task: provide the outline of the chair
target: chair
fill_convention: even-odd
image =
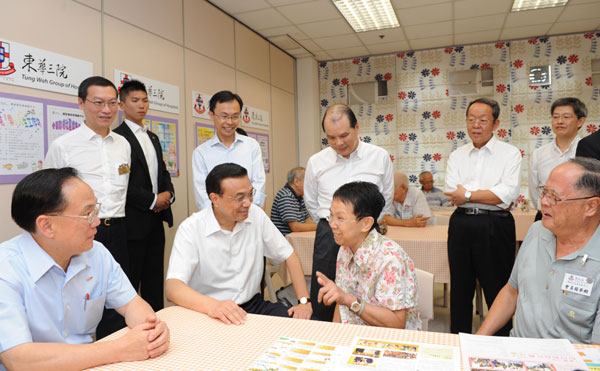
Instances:
[[[418,299],[418,305],[423,325],[423,330],[428,331],[428,322],[434,318],[433,301],[434,279],[434,274],[415,268],[417,281]]]
[[[264,280],[266,284],[268,290],[269,298],[270,302],[275,303],[277,303],[277,298],[272,281],[272,276],[278,271],[279,267],[280,266],[275,266],[271,264],[271,263],[267,258],[265,265],[265,269]]]

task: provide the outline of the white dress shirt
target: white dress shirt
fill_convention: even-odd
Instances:
[[[398,202],[394,201],[393,204],[394,205],[395,217],[401,219],[409,219],[415,216],[420,215],[426,218],[431,218],[432,215],[426,198],[424,194],[421,190],[416,188],[409,185],[408,188],[407,194],[403,203]],[[404,217],[402,211],[406,206],[406,212],[411,214],[410,216]]]
[[[99,214],[99,218],[118,217],[124,217],[126,198],[129,176],[131,150],[128,141],[122,136],[111,131],[103,138],[84,124],[72,131],[63,135],[52,142],[44,161],[44,168],[50,168],[73,167],[78,171],[80,176],[92,189],[98,201],[102,204]]]
[[[214,167],[220,164],[232,162],[244,167],[247,171],[252,185],[256,190],[256,195],[254,196],[253,203],[263,207],[266,197],[265,188],[265,173],[260,146],[255,139],[245,136],[236,133],[234,141],[228,149],[219,139],[217,135],[197,147],[193,152],[192,158],[194,189],[194,193],[197,206],[200,211],[212,204],[206,192],[205,181],[208,174]]]
[[[471,192],[479,190],[489,190],[503,201],[495,206],[477,203],[465,203],[459,207],[474,207],[491,210],[506,209],[518,198],[520,185],[520,169],[522,157],[519,149],[511,145],[497,140],[494,136],[480,149],[475,148],[472,143],[462,146],[450,154],[447,164],[445,179],[445,192],[456,191],[458,183]]]
[[[538,210],[541,210],[539,196],[536,189],[539,186],[544,185],[549,176],[551,171],[557,166],[576,156],[576,150],[580,137],[576,136],[570,144],[567,150],[563,153],[558,146],[555,140],[542,146],[534,151],[530,159],[528,174],[529,197],[532,203]]]
[[[133,133],[141,147],[147,164],[152,186],[153,193],[155,194],[154,200],[148,209],[153,210],[156,203],[158,190],[158,169],[157,154],[150,138],[147,132],[148,129],[137,124],[125,118],[124,121]],[[162,153],[160,155],[162,158]]]
[[[310,157],[306,170],[304,184],[304,199],[307,210],[313,219],[317,221],[322,218],[327,218],[330,214],[330,208],[334,192],[341,186],[347,183],[355,181],[366,181],[376,184],[386,200],[380,218],[387,214],[393,214],[393,199],[394,187],[392,162],[387,151],[380,147],[359,141],[357,149],[346,158],[336,153],[334,149],[328,147]]]
[[[259,292],[264,268],[263,256],[278,264],[288,259],[294,250],[260,207],[252,204],[248,216],[244,221],[236,223],[233,231],[222,230],[214,215],[212,206],[193,214],[181,223],[176,233],[170,258],[167,279],[178,279],[201,294],[220,300],[231,300],[238,304],[246,303]]]

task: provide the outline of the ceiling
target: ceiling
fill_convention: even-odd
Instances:
[[[600,29],[600,0],[570,0],[566,6],[510,13],[513,0],[391,0],[400,24],[399,28],[355,33],[330,0],[208,0],[213,4],[258,33],[291,55],[297,58],[313,56],[319,61],[350,58],[369,55],[388,54],[396,52],[517,39],[530,37],[573,33]]]

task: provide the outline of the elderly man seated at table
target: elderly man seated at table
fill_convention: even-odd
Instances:
[[[413,227],[425,227],[429,219],[432,215],[424,193],[418,189],[409,186],[408,178],[405,173],[398,172],[394,172],[394,191],[393,204],[395,212],[394,216],[386,214],[383,220],[386,224],[394,226]]]
[[[546,181],[546,185],[539,188],[542,216],[542,220],[531,227],[519,252],[509,280],[499,293],[478,333],[484,335],[493,334],[514,316],[512,336],[538,338],[565,338],[575,343],[600,343],[600,319],[598,315],[600,300],[600,248],[600,161],[576,157],[556,167]]]
[[[418,178],[421,185],[421,191],[423,192],[430,207],[434,207],[451,206],[449,199],[444,193],[444,191],[434,186],[434,182],[432,173],[428,171],[424,171],[420,173]]]
[[[305,206],[303,198],[304,192],[304,185],[305,169],[302,167],[295,167],[288,172],[286,185],[279,190],[274,199],[271,210],[271,220],[284,236],[292,232],[315,231],[318,225],[311,219]]]
[[[417,305],[417,288],[415,267],[411,259],[397,243],[381,235],[378,231],[377,220],[385,204],[384,196],[372,182],[352,182],[342,186],[333,194],[329,222],[336,242],[341,246],[338,253],[335,282],[317,271],[318,283],[322,286],[319,291],[318,299],[326,305],[336,304],[333,321],[336,322],[406,329],[421,329],[422,325]]]
[[[300,260],[291,246],[260,207],[252,203],[255,192],[244,167],[233,163],[225,163],[214,167],[209,173],[205,181],[206,189],[212,205],[188,217],[179,227],[175,237],[167,274],[166,295],[168,299],[178,305],[204,313],[227,324],[243,324],[246,320],[246,313],[261,314],[308,319],[312,316],[312,308],[308,298],[308,292]],[[264,268],[263,257],[269,258],[275,265],[285,261],[300,304],[288,309],[283,304],[264,301],[260,293],[260,286]]]
[[[45,370],[83,369],[113,362],[141,360],[161,355],[168,349],[169,331],[166,325],[157,318],[149,304],[138,296],[119,265],[105,247],[94,239],[99,221],[97,216],[100,206],[91,188],[79,178],[76,171],[71,168],[43,170],[30,174],[18,183],[13,193],[11,209],[12,218],[25,232],[0,245],[0,369]],[[92,338],[105,308],[113,308],[124,317],[131,330],[116,340],[92,343]]]

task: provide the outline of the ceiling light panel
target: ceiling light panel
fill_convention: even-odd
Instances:
[[[567,4],[568,0],[514,0],[513,5],[511,11],[516,12],[514,11],[519,11],[537,9],[564,6]]]
[[[399,27],[398,19],[389,0],[331,0],[354,30],[356,32],[361,32],[384,29],[388,28]]]

